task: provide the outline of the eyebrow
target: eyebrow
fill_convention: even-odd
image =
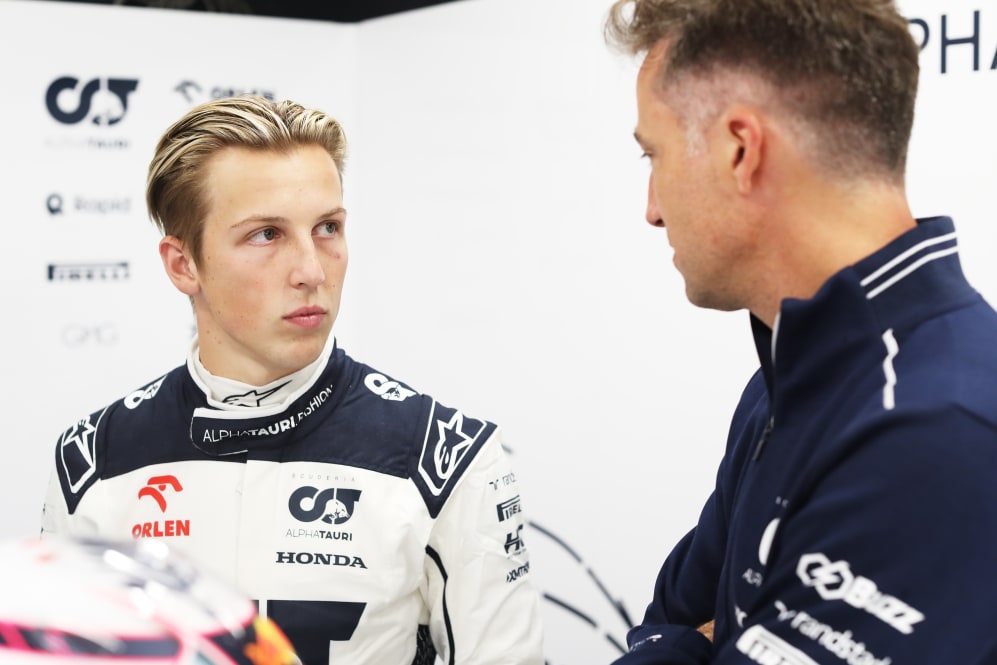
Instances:
[[[633,136],[635,140],[642,148],[647,146],[646,145],[644,140],[641,136],[636,129],[633,133]]]
[[[246,224],[263,222],[266,223],[287,223],[288,219],[282,216],[272,215],[252,215],[237,222],[233,227],[238,227]],[[339,206],[322,213],[317,217],[320,219],[330,217],[347,211],[344,207]]]

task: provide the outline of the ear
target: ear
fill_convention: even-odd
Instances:
[[[726,139],[725,143],[726,161],[725,167],[733,178],[736,189],[742,195],[751,193],[758,185],[757,179],[761,172],[762,162],[764,156],[765,138],[764,126],[759,115],[755,110],[745,107],[736,107],[725,114],[723,128]]]
[[[167,275],[176,288],[186,295],[192,297],[198,293],[200,289],[197,268],[184,243],[180,239],[173,236],[166,236],[159,242],[159,252]]]

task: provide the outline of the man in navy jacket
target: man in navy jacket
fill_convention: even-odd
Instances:
[[[997,581],[991,570],[997,558],[997,434],[997,315],[961,274],[953,221],[944,217],[916,221],[906,200],[904,172],[918,78],[918,50],[903,19],[889,0],[619,0],[606,25],[611,41],[644,58],[637,80],[637,140],[651,164],[646,221],[665,230],[690,301],[706,308],[749,311],[762,368],[750,381],[734,414],[726,453],[698,524],[667,556],[642,623],[631,630],[621,665],[719,663],[887,665],[891,663],[997,663]],[[713,640],[703,635],[713,620]]]

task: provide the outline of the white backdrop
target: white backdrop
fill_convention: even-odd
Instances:
[[[704,311],[688,306],[663,233],[642,223],[647,170],[632,139],[634,62],[606,50],[600,25],[609,0],[473,0],[352,25],[52,2],[2,0],[0,6],[3,149],[0,153],[7,249],[0,267],[4,352],[0,357],[4,463],[0,469],[0,538],[35,533],[56,436],[73,421],[180,363],[193,325],[188,305],[163,276],[142,196],[146,164],[160,132],[190,106],[214,95],[253,91],[324,108],[342,120],[352,143],[346,178],[351,265],[336,337],[350,353],[449,403],[502,424],[522,481],[524,508],[537,525],[528,535],[534,581],[550,599],[545,605],[550,664],[609,662],[627,629],[613,597],[633,620],[640,618],[659,564],[672,544],[693,524],[712,483],[733,404],[755,363],[745,315]],[[997,233],[990,211],[997,167],[997,137],[989,129],[996,101],[997,8],[980,0],[907,0],[902,6],[925,49],[908,184],[915,215],[952,214],[957,221],[966,272],[985,296],[997,300],[997,269],[990,257]],[[46,105],[46,93],[57,78],[79,79],[57,97],[55,116]],[[102,264],[104,279],[48,279],[87,272],[79,264]],[[105,81],[91,98],[79,94],[91,80]],[[56,119],[78,109],[83,118],[70,124]],[[113,91],[136,85],[123,101]]]

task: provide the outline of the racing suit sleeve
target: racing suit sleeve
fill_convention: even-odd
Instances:
[[[438,515],[427,549],[422,593],[430,615],[430,633],[443,663],[459,665],[513,664],[538,665],[543,664],[543,638],[538,595],[530,580],[528,547],[521,536],[526,520],[520,508],[519,486],[496,430],[485,443]]]
[[[765,430],[768,420],[767,395],[760,371],[747,384],[732,420],[726,452],[718,470],[715,489],[706,502],[696,526],[674,547],[661,568],[654,587],[653,596],[641,623],[631,629],[626,637],[630,651],[617,660],[614,665],[642,665],[646,664],[693,665],[710,662],[713,649],[711,641],[696,628],[715,618],[717,589],[726,547],[731,493],[737,482],[735,475],[746,457]]]

